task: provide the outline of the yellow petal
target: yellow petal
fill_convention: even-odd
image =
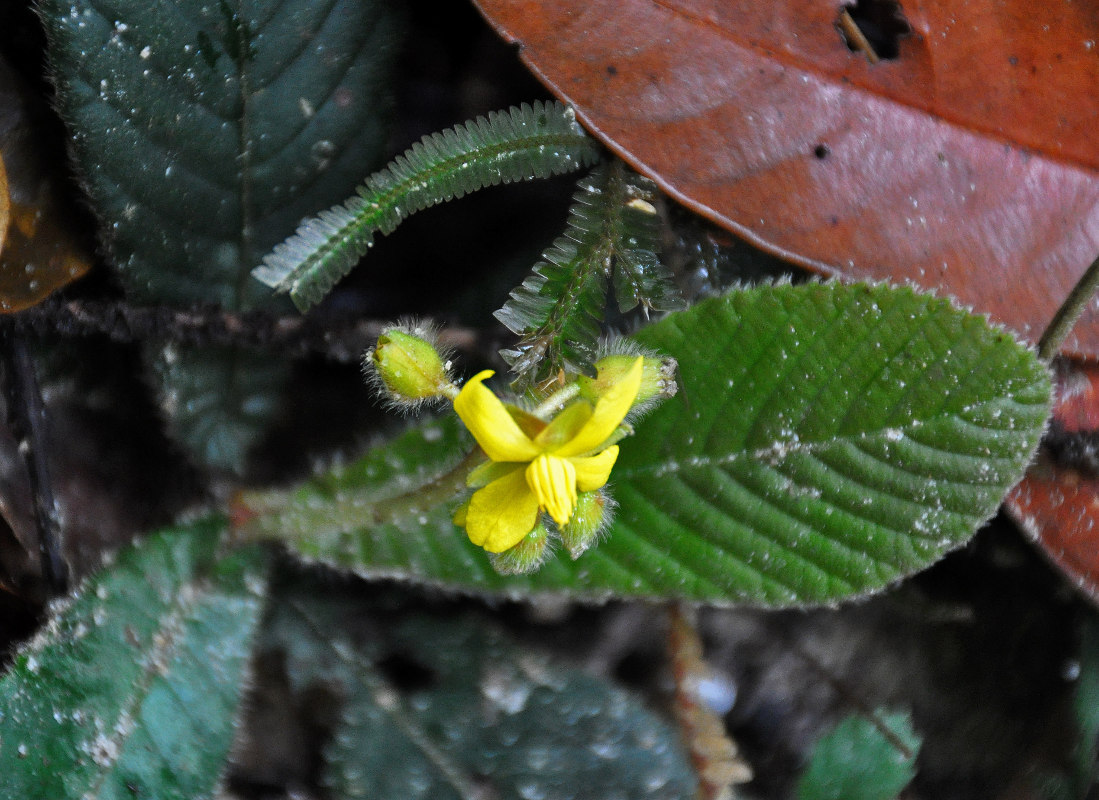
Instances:
[[[480,488],[518,468],[518,464],[511,462],[498,462],[487,460],[471,470],[467,475],[466,486],[473,488]]]
[[[574,457],[569,460],[575,468],[577,488],[581,491],[588,492],[600,488],[606,484],[617,458],[619,447],[615,445],[592,457]]]
[[[505,462],[530,461],[541,452],[523,432],[502,403],[483,383],[493,372],[487,369],[468,380],[454,401],[454,409],[489,458],[494,461]]]
[[[643,357],[638,357],[623,379],[603,394],[597,402],[591,417],[583,426],[576,435],[562,446],[551,451],[554,454],[563,457],[577,456],[597,450],[615,431],[631,408],[640,388],[642,378],[644,361]]]
[[[533,461],[525,470],[526,482],[537,499],[539,506],[547,511],[559,526],[567,523],[577,503],[576,469],[568,460],[543,454]]]
[[[548,452],[552,452],[556,448],[561,446],[573,438],[579,432],[592,416],[592,407],[587,401],[579,401],[571,404],[556,415],[553,419],[534,439],[536,445]]]
[[[474,493],[469,503],[465,519],[467,535],[473,543],[492,553],[503,552],[521,541],[534,527],[537,521],[539,510],[538,500],[528,486],[522,467],[517,467],[514,471],[496,480]]]

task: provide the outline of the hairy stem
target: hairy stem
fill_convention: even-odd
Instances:
[[[1099,287],[1099,257],[1087,269],[1058,310],[1038,342],[1038,356],[1044,360],[1049,361],[1056,356],[1065,339]]]

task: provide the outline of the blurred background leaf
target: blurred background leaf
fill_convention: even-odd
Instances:
[[[1040,452],[1024,478],[1008,494],[1004,507],[1023,531],[1076,588],[1095,603],[1099,603],[1099,364],[1062,360],[1055,364],[1056,391],[1052,418]]]
[[[797,800],[894,800],[914,776],[916,759],[920,745],[920,737],[913,731],[910,715],[906,713],[876,711],[873,719],[860,715],[852,715],[843,720],[817,742],[807,767],[798,784]]]
[[[260,654],[277,654],[295,693],[303,694],[323,686],[339,698],[336,727],[325,750],[324,781],[335,798],[421,798],[467,800],[474,797],[533,798],[623,797],[676,800],[693,796],[696,780],[675,728],[648,710],[634,697],[607,681],[550,659],[529,646],[519,644],[475,612],[407,610],[411,599],[399,590],[379,592],[372,601],[351,602],[341,590],[307,581],[281,589],[260,645]]]
[[[58,178],[56,164],[50,162],[42,145],[41,117],[45,108],[45,102],[33,94],[4,59],[0,58],[0,313],[11,313],[35,305],[54,291],[84,275],[92,264],[73,232],[70,203]]]
[[[55,605],[43,630],[17,654],[14,665],[0,683],[0,760],[5,792],[12,797],[149,797],[184,800],[213,795],[232,741],[252,645],[266,590],[266,557],[255,547],[220,559],[218,550],[225,527],[221,520],[210,520],[161,532],[119,554],[114,562],[87,580],[72,597]]]

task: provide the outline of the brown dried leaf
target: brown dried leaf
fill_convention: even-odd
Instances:
[[[69,227],[69,220],[62,206],[55,176],[44,162],[39,146],[37,129],[28,110],[30,98],[7,64],[0,61],[0,313],[12,313],[37,304],[51,293],[85,274],[90,267],[90,260],[77,243]]]
[[[910,34],[897,40],[897,59],[871,63],[864,53],[850,50],[838,26],[842,1],[788,0],[778,3],[714,0],[474,0],[502,36],[521,45],[521,57],[557,96],[575,107],[579,117],[607,146],[686,205],[781,257],[827,274],[910,282],[945,291],[1035,341],[1099,249],[1099,22],[1093,3],[1038,4],[1032,0],[929,0],[900,3]],[[1092,308],[1078,323],[1064,351],[1099,355],[1099,312]],[[859,5],[890,6],[889,0],[860,0]]]
[[[721,718],[708,708],[702,698],[701,683],[709,679],[712,669],[704,659],[700,637],[686,610],[673,605],[669,613],[670,626],[668,644],[675,684],[675,714],[699,778],[698,800],[733,800],[735,796],[732,786],[752,780],[752,768],[739,754],[737,746],[728,736]]]
[[[1011,490],[1005,500],[1005,509],[1060,571],[1084,594],[1099,604],[1099,364],[1067,363],[1058,365],[1055,403],[1052,424],[1040,458],[1029,470],[1023,481]]]

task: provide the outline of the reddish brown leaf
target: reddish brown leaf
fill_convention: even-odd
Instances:
[[[1056,566],[1084,593],[1099,604],[1099,479],[1085,476],[1073,469],[1044,464],[1033,468],[1019,485],[1012,489],[1005,501],[1007,510],[1020,526],[1039,546]]]
[[[683,203],[781,257],[828,274],[912,281],[926,288],[941,288],[1035,341],[1075,282],[1099,252],[1099,14],[1093,2],[1036,3],[1031,0],[902,0],[910,35],[899,40],[898,57],[872,64],[863,53],[849,50],[837,24],[843,0],[786,0],[774,3],[713,0],[474,0],[505,39],[521,42],[523,60],[610,148]],[[1099,355],[1099,312],[1086,313],[1065,345],[1065,352]]]
[[[1067,363],[1059,365],[1051,434],[1038,462],[1031,467],[1023,481],[1008,494],[1004,504],[1009,513],[1061,571],[1087,595],[1099,603],[1099,364]]]
[[[90,261],[77,245],[69,229],[65,214],[57,200],[58,194],[51,174],[42,160],[38,133],[27,111],[27,96],[6,64],[0,63],[0,211],[0,313],[11,313],[36,304],[57,289],[83,275],[90,268]]]
[[[3,251],[7,236],[7,232],[9,227],[11,214],[11,205],[7,177],[2,158],[0,158],[0,252]]]

